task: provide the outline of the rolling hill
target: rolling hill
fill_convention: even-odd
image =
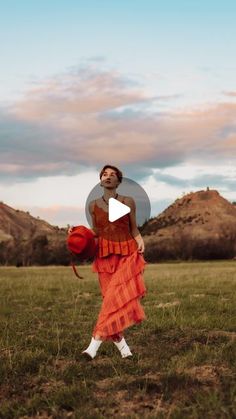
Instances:
[[[156,217],[149,220],[142,226],[141,231],[144,237],[146,246],[148,259],[155,260],[170,258],[171,259],[184,259],[233,258],[236,254],[236,206],[231,203],[221,196],[217,190],[210,190],[208,189],[190,193],[177,200]]]

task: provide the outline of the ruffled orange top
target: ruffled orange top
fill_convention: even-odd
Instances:
[[[116,254],[129,255],[137,250],[137,244],[130,231],[130,224],[129,215],[127,214],[117,220],[111,223],[108,218],[108,212],[103,209],[97,205],[95,200],[94,210],[95,224],[97,229],[98,239],[98,257],[104,257],[110,254]]]

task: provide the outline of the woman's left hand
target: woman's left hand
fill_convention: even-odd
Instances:
[[[67,234],[71,234],[73,230],[74,226],[70,226],[67,232]]]

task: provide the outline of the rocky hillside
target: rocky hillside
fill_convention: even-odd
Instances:
[[[231,203],[224,198],[215,190],[208,189],[190,193],[177,200],[167,208],[157,217],[151,219],[143,225],[141,232],[145,239],[146,247],[146,254],[148,259],[155,260],[170,258],[171,259],[184,259],[233,258],[236,254],[236,206]]]
[[[43,220],[33,217],[29,213],[20,210],[14,209],[2,202],[0,204],[0,264],[13,264],[19,266],[23,265],[26,266],[33,264],[45,265],[53,263],[54,264],[68,264],[68,254],[65,242],[67,233],[65,229],[53,226]]]

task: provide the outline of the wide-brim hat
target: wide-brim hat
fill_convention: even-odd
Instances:
[[[97,247],[96,245],[94,232],[90,229],[82,225],[78,225],[80,226],[73,227],[72,232],[68,235],[67,240],[67,246],[70,251],[74,254],[79,257],[80,260],[85,260],[91,258],[95,256]]]

